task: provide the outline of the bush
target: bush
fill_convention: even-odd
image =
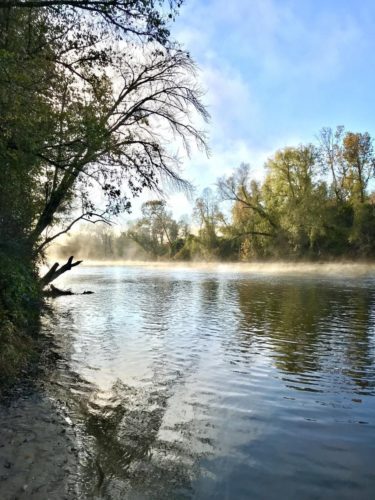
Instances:
[[[36,354],[36,343],[35,334],[37,328],[41,302],[41,292],[35,270],[17,258],[13,258],[0,251],[0,372],[0,383],[3,387],[5,383],[13,381],[21,371],[25,370]]]

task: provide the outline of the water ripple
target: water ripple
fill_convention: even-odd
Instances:
[[[57,331],[65,354],[53,382],[60,391],[65,389],[85,438],[86,453],[84,481],[89,497],[106,498],[279,498],[282,491],[285,498],[370,498],[375,486],[372,464],[375,456],[375,281],[367,277],[347,279],[229,274],[132,267],[82,269],[70,277],[68,286],[95,289],[95,295],[67,297],[55,300],[56,322],[45,326]]]

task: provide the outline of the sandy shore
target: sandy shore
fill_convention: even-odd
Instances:
[[[9,402],[0,403],[0,500],[33,499],[43,500],[47,499],[51,500],[74,499],[80,497],[77,490],[78,478],[78,452],[75,447],[75,430],[62,405],[39,390],[25,392],[19,389],[20,394]]]

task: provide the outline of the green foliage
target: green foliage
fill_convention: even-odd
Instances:
[[[40,290],[36,276],[36,271],[25,264],[25,262],[14,257],[10,257],[4,253],[0,253],[0,306],[2,311],[7,311],[7,317],[16,324],[24,327],[28,327],[28,321],[38,309],[40,294]]]
[[[188,235],[185,239],[183,245],[179,251],[177,252],[175,256],[175,260],[188,261],[193,260],[194,256],[198,255],[198,246],[196,237],[193,235]]]
[[[222,200],[232,202],[232,224],[225,229],[227,238],[237,238],[240,242],[240,260],[249,260],[259,258],[274,259],[329,258],[335,256],[354,258],[359,257],[374,258],[375,238],[374,199],[368,189],[374,177],[375,158],[371,136],[367,133],[345,132],[343,127],[338,127],[334,133],[331,129],[322,129],[319,145],[302,145],[296,148],[289,147],[276,152],[266,163],[267,175],[262,185],[251,179],[248,166],[242,164],[233,175],[218,180],[218,188]]]
[[[375,206],[372,204],[366,204],[365,203],[354,206],[353,221],[349,237],[349,241],[356,254],[365,257],[370,257],[375,255]]]
[[[194,64],[189,55],[169,40],[168,22],[174,17],[180,4],[179,0],[169,2],[135,1],[130,3],[116,0],[109,5],[105,2],[40,2],[33,2],[29,9],[24,2],[0,3],[0,159],[2,166],[0,174],[0,244],[24,249],[25,253],[42,254],[47,245],[60,233],[61,227],[69,228],[77,220],[104,220],[130,208],[130,199],[146,188],[160,190],[159,185],[162,177],[176,184],[187,186],[176,170],[177,160],[168,150],[170,135],[180,139],[188,150],[192,140],[200,147],[205,148],[204,134],[195,128],[190,119],[192,109],[207,120],[208,114],[200,101],[201,93],[194,80]],[[94,185],[101,190],[103,202],[97,203],[98,196],[92,196]],[[60,229],[54,234],[48,231],[56,224]]]
[[[167,257],[171,258],[183,247],[183,241],[180,235],[187,227],[183,224],[179,225],[173,218],[171,213],[166,210],[166,205],[165,201],[157,200],[152,200],[142,204],[142,218],[135,223],[127,233],[127,236],[133,240],[152,258]]]
[[[41,292],[36,279],[35,270],[26,265],[24,261],[7,255],[0,251],[0,380],[0,391],[4,384],[12,382],[27,366],[36,354],[36,341],[32,334],[37,329],[41,300]]]
[[[0,165],[0,245],[11,247],[14,252],[24,251],[27,240],[41,204],[40,181],[40,160],[35,154],[35,150],[41,147],[53,128],[53,118],[48,101],[48,91],[46,87],[46,75],[50,72],[51,62],[47,62],[51,53],[45,44],[45,17],[37,13],[13,12],[0,10]],[[26,32],[22,27],[32,24],[33,30]],[[36,50],[40,46],[44,48]]]
[[[324,216],[322,212],[324,208],[321,203],[325,196],[325,187],[323,183],[316,179],[316,154],[314,146],[301,146],[297,148],[287,148],[276,153],[274,157],[267,162],[266,166],[268,173],[263,186],[263,199],[268,212],[277,223],[278,246],[280,246],[280,238],[282,234],[287,245],[287,252],[297,256],[305,255],[314,251],[314,246],[318,238],[324,231],[323,224]]]

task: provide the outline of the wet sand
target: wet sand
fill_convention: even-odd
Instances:
[[[20,395],[9,402],[0,403],[0,500],[33,499],[42,499],[57,500],[78,498],[80,494],[77,490],[78,462],[78,451],[75,447],[75,430],[61,403],[49,397],[41,390],[35,389],[24,394],[19,388]]]

